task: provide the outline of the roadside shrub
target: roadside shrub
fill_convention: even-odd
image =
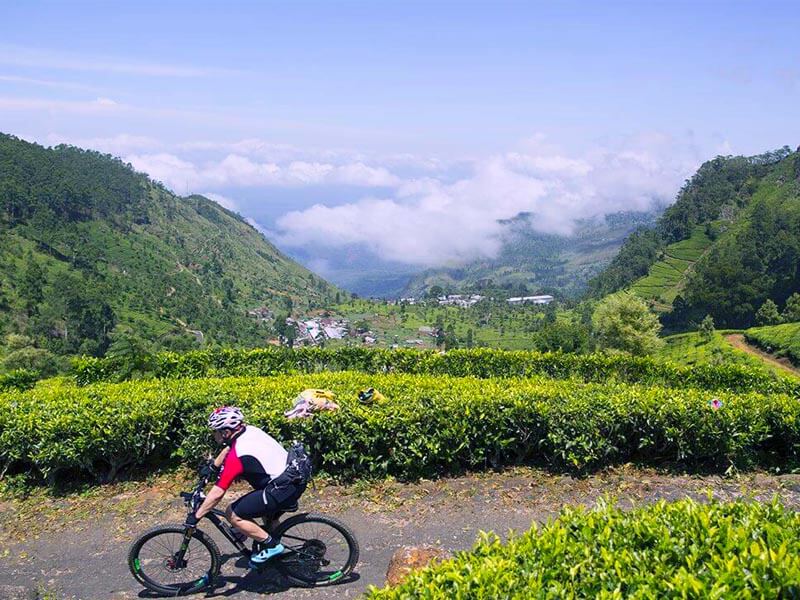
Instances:
[[[0,393],[0,469],[31,471],[51,479],[61,471],[108,481],[122,468],[135,465],[157,465],[169,458],[193,464],[212,448],[205,421],[212,407],[232,403],[243,408],[250,422],[266,429],[281,440],[302,439],[309,445],[319,468],[341,479],[393,476],[404,480],[521,463],[542,465],[560,471],[585,472],[610,464],[632,461],[679,464],[687,468],[720,471],[778,464],[784,470],[796,464],[800,447],[800,403],[786,395],[737,394],[617,383],[600,384],[542,378],[488,379],[343,372],[261,378],[155,380],[79,387],[45,381],[30,391]],[[306,420],[287,421],[282,415],[298,392],[311,386],[333,390],[342,409]],[[358,390],[375,386],[388,400],[365,407],[357,401]]]
[[[780,356],[786,356],[795,366],[800,366],[800,322],[799,322],[767,327],[756,327],[745,331],[744,336],[748,343],[755,345],[768,352],[773,352]]]
[[[0,374],[0,391],[9,389],[26,390],[32,388],[35,384],[38,378],[37,373],[26,369],[18,369],[4,374]]]
[[[373,586],[367,596],[371,600],[521,598],[797,598],[800,594],[800,515],[776,503],[716,502],[701,504],[689,499],[672,503],[661,502],[628,513],[602,502],[593,510],[566,507],[555,521],[512,538],[504,545],[495,534],[485,534],[471,551],[457,553],[454,559],[411,573],[405,582],[397,587],[378,589]]]
[[[47,377],[55,375],[62,367],[59,358],[51,352],[45,349],[30,347],[26,347],[9,352],[2,360],[2,366],[6,371],[25,370],[38,373],[40,377]]]
[[[189,352],[185,354],[159,353],[152,360],[152,371],[157,378],[191,378],[253,376],[312,373],[327,371],[358,371],[374,374],[391,372],[424,375],[472,376],[481,378],[546,376],[558,379],[576,378],[586,382],[618,381],[738,392],[787,393],[800,397],[800,380],[774,376],[764,371],[740,365],[707,365],[684,367],[650,358],[621,355],[590,354],[582,355],[556,352],[508,351],[489,349],[459,349],[441,353],[408,349],[377,349],[357,347],[338,348],[270,348],[250,350],[235,350],[227,349]],[[76,382],[81,386],[102,381],[116,381],[124,378],[125,365],[117,359],[82,358],[75,361]]]
[[[64,471],[103,482],[110,481],[125,467],[163,460],[173,453],[173,432],[182,428],[180,406],[165,387],[154,382],[146,384],[130,383],[117,385],[101,384],[87,389],[63,384],[41,385],[27,392],[0,394],[0,474],[10,468],[39,474],[52,482],[59,472]]]

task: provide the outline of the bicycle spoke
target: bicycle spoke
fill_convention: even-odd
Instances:
[[[308,520],[296,524],[281,535],[281,542],[291,551],[281,559],[281,565],[291,574],[305,581],[316,583],[329,581],[332,577],[348,568],[351,550],[347,539],[336,527],[324,521]]]
[[[184,535],[177,532],[164,532],[163,534],[154,536],[146,541],[139,550],[139,563],[142,575],[151,580],[155,580],[158,584],[177,589],[188,585],[204,576],[211,568],[211,556],[206,557],[198,554],[195,550],[199,551],[202,545],[200,541],[194,538],[190,539],[189,544],[183,554],[182,566],[173,564],[176,559],[176,551],[183,544]]]

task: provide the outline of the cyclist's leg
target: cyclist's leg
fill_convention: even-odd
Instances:
[[[249,537],[260,542],[264,540],[268,537],[268,533],[254,521],[255,519],[265,514],[269,511],[269,507],[265,504],[263,490],[256,490],[241,497],[232,503],[226,510],[226,515],[231,524],[243,532]]]
[[[257,490],[244,496],[232,504],[229,510],[231,523],[255,540],[251,559],[251,566],[255,569],[270,559],[282,553],[284,548],[281,544],[271,537],[269,533],[259,526],[254,520],[260,517],[269,517],[278,511],[278,504],[273,496],[264,490]]]

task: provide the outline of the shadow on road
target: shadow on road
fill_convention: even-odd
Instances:
[[[208,598],[221,597],[227,597],[246,592],[261,594],[279,594],[297,588],[304,587],[292,583],[275,568],[266,568],[260,572],[249,569],[248,564],[248,559],[237,553],[223,555],[221,562],[223,566],[235,559],[234,566],[246,572],[242,575],[236,575],[220,576],[214,587],[206,591],[204,597]],[[358,581],[360,577],[357,573],[353,573],[339,580],[333,585],[324,587],[333,587]],[[142,590],[137,596],[141,598],[159,598],[163,596],[147,590]]]

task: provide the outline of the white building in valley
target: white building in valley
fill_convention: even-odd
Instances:
[[[507,302],[512,305],[524,304],[528,303],[538,305],[546,305],[550,303],[554,300],[554,297],[550,295],[535,295],[537,296],[513,297],[507,299]]]

